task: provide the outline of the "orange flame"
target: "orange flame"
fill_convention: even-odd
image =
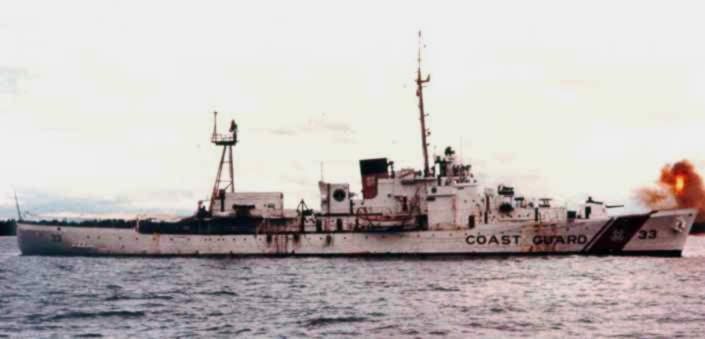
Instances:
[[[661,175],[659,179],[660,189],[646,188],[642,188],[638,193],[639,199],[647,206],[653,209],[686,208],[698,208],[697,222],[705,222],[705,190],[702,179],[690,162],[686,160],[682,160],[672,165],[667,165],[662,168]]]
[[[677,175],[676,178],[674,188],[677,195],[682,193],[684,189],[685,183],[684,181],[685,179],[683,175]]]

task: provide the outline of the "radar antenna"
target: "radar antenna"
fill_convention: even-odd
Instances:
[[[426,79],[422,79],[421,64],[421,52],[423,45],[421,35],[421,31],[419,31],[418,54],[417,59],[418,61],[417,76],[416,80],[417,88],[416,94],[419,101],[419,110],[421,130],[421,135],[422,147],[424,162],[424,177],[430,176],[428,154],[428,144],[426,139],[430,134],[430,130],[426,128],[426,123],[425,119],[427,115],[424,111],[423,90],[423,84],[430,82],[430,73]]]
[[[214,125],[211,142],[217,146],[222,146],[223,149],[210,201],[209,211],[213,211],[214,204],[216,199],[224,199],[225,193],[229,188],[230,192],[234,192],[234,180],[233,157],[233,146],[237,144],[238,140],[238,127],[234,120],[232,120],[228,134],[217,134],[217,112],[214,112]],[[224,165],[228,163],[229,176],[229,180],[221,178]],[[228,153],[228,158],[226,161],[226,153]]]

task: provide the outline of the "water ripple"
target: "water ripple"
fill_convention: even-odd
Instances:
[[[194,337],[342,338],[351,337],[380,338],[410,338],[527,337],[560,338],[609,337],[619,338],[648,337],[699,338],[705,330],[705,237],[690,237],[684,258],[558,257],[461,259],[349,258],[332,259],[310,258],[253,259],[25,257],[18,255],[15,238],[0,238],[0,337],[43,337],[114,338],[149,337],[189,338]]]

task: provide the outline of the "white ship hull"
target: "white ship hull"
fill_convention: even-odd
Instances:
[[[17,236],[19,247],[24,255],[114,255],[147,256],[372,256],[399,255],[467,255],[592,254],[680,256],[696,214],[692,208],[596,220],[577,219],[569,222],[550,224],[482,224],[471,229],[459,226],[454,230],[436,230],[376,233],[372,232],[346,232],[227,235],[141,234],[132,229],[96,227],[71,227],[18,223]]]

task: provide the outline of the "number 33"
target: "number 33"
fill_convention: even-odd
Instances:
[[[657,236],[657,231],[655,230],[650,230],[648,231],[644,230],[640,230],[639,233],[638,239],[655,239]]]

